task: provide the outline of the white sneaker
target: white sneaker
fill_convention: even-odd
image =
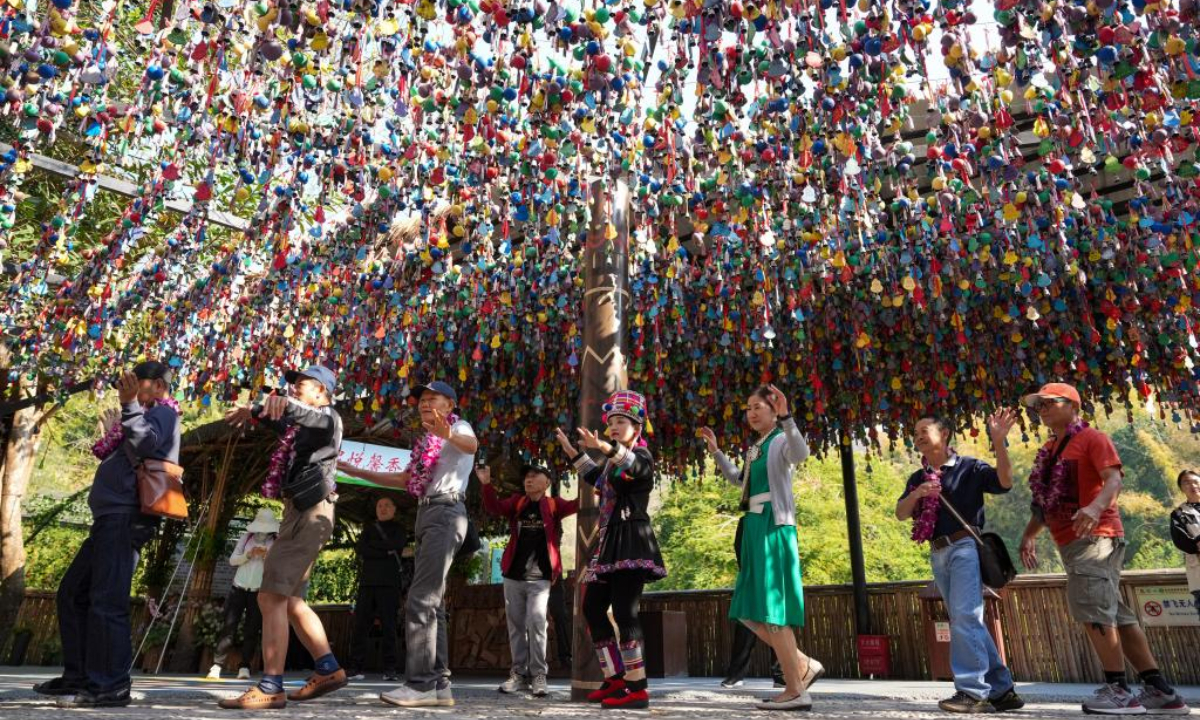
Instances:
[[[1146,709],[1136,697],[1119,685],[1115,684],[1105,684],[1096,691],[1092,699],[1083,702],[1082,707],[1083,712],[1087,714],[1124,715],[1146,714]]]
[[[416,690],[406,685],[402,685],[395,690],[381,694],[380,698],[383,702],[400,707],[429,707],[438,706],[443,704],[436,689],[425,691]],[[447,695],[450,689],[447,687]]]
[[[533,679],[531,685],[531,692],[534,697],[545,697],[549,695],[547,680],[546,675],[536,675]]]
[[[450,681],[446,680],[444,685],[439,685],[436,690],[437,704],[444,707],[452,707],[456,704],[452,694]]]
[[[213,664],[207,674],[205,678],[207,680],[220,680],[222,667],[220,664]]]
[[[250,679],[250,669],[247,667],[242,667],[238,670],[237,679],[242,680]]]
[[[510,671],[510,675],[507,680],[498,687],[498,692],[506,694],[514,694],[529,689],[530,683],[529,678],[515,671]]]

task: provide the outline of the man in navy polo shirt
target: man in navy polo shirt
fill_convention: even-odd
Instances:
[[[923,458],[922,469],[912,474],[895,510],[898,520],[914,518],[914,541],[931,540],[931,562],[934,578],[949,613],[951,628],[951,664],[956,690],[955,696],[939,702],[940,709],[950,712],[977,713],[1020,709],[1024,704],[1015,691],[1010,671],[1003,665],[994,641],[984,625],[984,597],[978,554],[973,537],[937,498],[939,491],[977,531],[984,527],[984,493],[1003,494],[1013,487],[1011,467],[1005,440],[1017,417],[1012,409],[1003,409],[988,417],[988,429],[996,454],[997,468],[974,458],[959,455],[951,449],[952,427],[943,419],[928,416],[917,423],[913,439]]]

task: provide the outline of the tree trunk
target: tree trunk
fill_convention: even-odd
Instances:
[[[0,472],[0,648],[6,647],[25,592],[25,553],[22,525],[22,503],[33,470],[40,439],[40,422],[45,412],[39,407],[30,407],[18,411],[12,416],[6,438],[3,468]],[[22,397],[36,390],[22,379],[20,391]]]

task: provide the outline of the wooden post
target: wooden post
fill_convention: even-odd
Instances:
[[[580,424],[597,431],[601,427],[602,404],[613,391],[627,388],[624,314],[628,293],[629,190],[627,180],[623,178],[617,181],[611,207],[615,237],[609,237],[609,222],[605,210],[608,193],[599,179],[590,183],[591,213],[584,254],[584,273],[585,289],[583,315],[584,353],[582,358]],[[585,587],[577,585],[574,597],[572,700],[581,701],[601,684],[601,673],[581,610]],[[595,548],[598,532],[598,509],[592,488],[580,485],[576,545],[576,579],[581,576]]]

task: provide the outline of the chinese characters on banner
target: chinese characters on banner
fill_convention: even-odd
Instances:
[[[1195,606],[1195,600],[1184,584],[1176,586],[1138,587],[1136,591],[1137,609],[1144,625],[1157,627],[1168,626],[1200,626],[1200,619]]]
[[[343,441],[339,460],[359,468],[376,472],[393,473],[402,472],[407,466],[412,453],[407,449],[375,445],[352,441]],[[337,476],[337,482],[345,484],[355,484],[376,487],[380,486],[368,481],[350,477],[339,472]]]

